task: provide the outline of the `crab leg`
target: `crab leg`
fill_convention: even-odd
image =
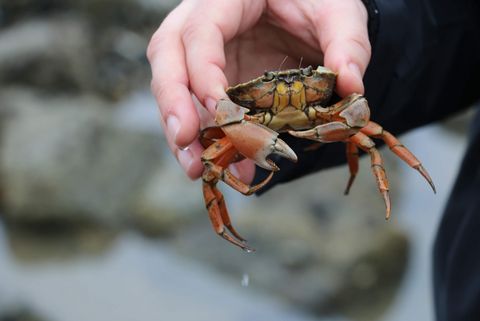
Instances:
[[[217,186],[212,186],[212,190],[215,195],[216,201],[220,210],[221,218],[223,222],[223,223],[232,234],[235,237],[242,242],[246,242],[246,239],[241,236],[235,229],[232,225],[231,222],[223,195],[216,187]]]
[[[232,226],[223,195],[215,186],[220,179],[230,186],[248,196],[261,188],[272,178],[273,172],[263,181],[256,185],[250,186],[241,181],[225,168],[229,164],[241,157],[230,141],[227,137],[223,137],[209,146],[202,155],[202,160],[205,166],[204,172],[202,176],[203,182],[203,190],[205,203],[215,232],[228,241],[244,250],[251,252],[253,249],[246,245],[246,241]],[[226,233],[225,228],[229,230],[234,237]]]
[[[222,218],[222,214],[221,203],[219,204],[215,190],[214,184],[210,184],[204,181],[203,188],[204,198],[211,222],[216,233],[226,240],[235,245],[247,251],[254,251],[246,245],[244,240],[239,241],[231,236],[225,231],[225,227],[229,228],[224,222]]]
[[[430,176],[421,163],[404,145],[402,145],[398,139],[390,133],[382,128],[383,127],[374,122],[370,121],[366,126],[361,129],[361,132],[369,136],[376,138],[382,139],[396,155],[404,161],[410,166],[415,169],[424,177],[431,187],[436,194],[436,189],[434,184]]]
[[[221,180],[228,185],[239,192],[245,195],[250,195],[254,193],[263,187],[269,182],[273,175],[273,171],[270,172],[269,176],[259,183],[253,186],[246,184],[239,179],[230,172],[230,170],[222,167],[213,163],[206,162],[205,164],[206,169],[203,176],[203,180],[207,182],[215,180]],[[270,162],[270,160],[266,160]],[[211,178],[213,175],[213,179]]]
[[[358,133],[350,137],[348,141],[359,147],[366,152],[370,153],[371,159],[371,166],[373,174],[376,179],[378,188],[382,195],[385,203],[386,209],[386,219],[389,219],[391,210],[391,204],[389,194],[388,180],[386,176],[385,170],[383,165],[383,161],[379,152],[375,147],[375,143],[365,134],[359,131]]]
[[[344,195],[348,195],[350,189],[358,172],[359,166],[359,154],[358,149],[356,145],[352,143],[347,141],[346,146],[346,155],[350,173],[350,177],[345,190]]]
[[[349,138],[350,136],[358,131],[358,129],[353,129],[347,125],[338,121],[328,123],[319,125],[312,129],[301,131],[297,131],[289,130],[288,133],[293,136],[300,138],[308,139],[317,141],[325,143],[343,141]]]

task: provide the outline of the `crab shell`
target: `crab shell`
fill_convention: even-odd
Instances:
[[[337,75],[332,71],[327,68],[320,66],[314,70],[310,65],[308,68],[296,69],[274,72],[267,72],[262,76],[245,83],[228,88],[226,92],[230,99],[238,105],[252,109],[268,109],[275,105],[279,105],[279,102],[275,102],[274,99],[288,99],[289,104],[295,106],[301,103],[299,101],[292,101],[292,97],[297,97],[296,95],[292,95],[287,86],[292,90],[296,90],[299,94],[304,90],[306,106],[314,105],[323,105],[329,102],[334,89]],[[279,95],[275,98],[275,91]],[[298,106],[302,110],[305,106]]]

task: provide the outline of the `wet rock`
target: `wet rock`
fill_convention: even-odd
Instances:
[[[77,17],[69,16],[59,16],[54,19],[33,19],[19,22],[0,32],[0,83],[17,83],[57,91],[79,91],[92,90],[95,83],[93,70],[95,64],[90,35],[86,23]]]
[[[154,100],[147,91],[134,95],[116,108],[111,108],[111,104],[91,96],[58,96],[52,98],[26,88],[12,88],[0,91],[0,100],[4,107],[3,128],[0,132],[0,185],[3,192],[2,204],[4,215],[10,222],[29,225],[31,231],[35,225],[41,230],[45,225],[62,226],[69,222],[75,225],[96,223],[114,228],[132,226],[151,236],[173,235],[179,227],[189,222],[204,210],[200,181],[194,183],[186,177],[172,157],[161,136]]]
[[[187,178],[180,170],[176,161],[171,158],[163,166],[158,168],[151,176],[150,180],[138,194],[138,197],[135,201],[132,210],[132,221],[136,227],[148,235],[155,236],[169,235],[183,226],[190,223],[193,219],[200,215],[204,214],[204,207],[200,182],[194,182]]]
[[[0,321],[45,321],[46,319],[40,316],[31,309],[27,307],[19,306],[17,307],[7,307],[0,312]]]
[[[163,1],[157,2],[132,0],[108,1],[68,1],[45,0],[37,1],[24,0],[0,3],[0,45],[0,83],[5,83],[32,86],[53,93],[64,92],[87,92],[97,94],[112,100],[119,100],[134,90],[148,86],[150,79],[150,69],[145,56],[146,47],[151,36],[169,10],[176,5],[179,1]]]
[[[3,130],[0,159],[0,169],[4,194],[3,199],[6,216],[13,220],[38,221],[55,219],[79,221],[84,220],[92,220],[113,226],[130,214],[132,200],[136,198],[135,192],[144,185],[160,159],[159,137],[155,134],[125,129],[117,126],[111,109],[104,106],[105,102],[92,97],[84,97],[68,96],[49,98],[27,90],[5,90],[0,93],[0,99],[5,108],[14,111]]]
[[[23,20],[27,18],[69,12],[76,12],[101,28],[105,26],[118,25],[126,26],[130,29],[137,29],[144,28],[153,24],[157,25],[165,15],[169,11],[181,1],[177,0],[164,0],[160,1],[150,0],[84,0],[80,1],[72,0],[16,0],[14,1],[3,1],[0,5],[0,25],[7,26],[19,20]]]
[[[97,224],[86,223],[88,222],[74,224],[56,219],[57,220],[47,220],[40,222],[29,223],[21,222],[11,222],[7,221],[5,225],[7,231],[6,236],[6,241],[9,249],[17,261],[23,264],[33,264],[41,262],[61,262],[84,257],[104,256],[112,247],[117,239],[118,231],[113,229],[104,227]]]

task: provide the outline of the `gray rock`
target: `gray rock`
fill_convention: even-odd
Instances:
[[[204,207],[200,182],[193,182],[187,178],[173,159],[168,159],[170,160],[153,172],[148,182],[143,188],[139,190],[138,197],[134,202],[132,209],[132,221],[140,230],[149,235],[156,236],[170,234],[182,227],[183,225],[191,223],[192,219],[200,215],[204,214]]]
[[[33,224],[40,230],[44,224],[54,221],[78,223],[85,221],[89,223],[99,223],[109,226],[134,226],[149,235],[169,235],[204,211],[204,207],[200,183],[189,180],[173,159],[161,136],[153,97],[146,91],[137,94],[119,104],[119,108],[112,108],[111,104],[90,96],[60,96],[50,98],[29,89],[10,88],[0,91],[0,99],[3,105],[3,126],[0,132],[0,187],[4,191],[2,201],[6,217],[14,223]]]
[[[38,87],[63,91],[68,90],[93,90],[95,73],[93,72],[95,63],[92,47],[92,41],[86,23],[77,17],[70,16],[57,16],[53,19],[32,19],[19,22],[0,32],[0,82],[7,83],[19,83]]]
[[[133,90],[147,86],[150,79],[150,68],[146,61],[145,52],[149,39],[164,17],[178,2],[174,0],[162,1],[113,0],[99,1],[94,0],[78,1],[68,0],[59,2],[44,0],[26,0],[0,4],[0,49],[0,83],[12,83],[37,87],[50,92],[93,92],[111,100],[120,100]]]
[[[113,111],[105,107],[105,103],[93,97],[65,97],[47,98],[29,91],[17,90],[5,90],[0,93],[0,99],[5,108],[14,111],[3,130],[0,163],[5,214],[11,219],[31,221],[49,219],[76,220],[89,219],[110,224],[115,224],[129,215],[136,191],[144,185],[149,176],[157,165],[160,158],[159,138],[155,134],[129,130],[116,126]]]
[[[0,312],[0,321],[42,321],[47,320],[43,317],[40,317],[36,312],[29,308],[24,306],[19,306],[15,307],[9,307],[5,309]]]

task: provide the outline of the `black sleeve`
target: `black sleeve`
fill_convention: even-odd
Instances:
[[[413,128],[444,118],[469,106],[480,97],[480,51],[479,4],[474,0],[458,0],[454,1],[438,0],[375,0],[366,0],[365,2],[370,15],[370,35],[373,46],[371,61],[364,78],[367,98],[372,112],[371,119],[381,124],[385,129],[397,135]],[[298,163],[292,163],[282,158],[272,157],[281,169],[260,193],[265,191],[277,184],[287,182],[313,172],[345,162],[345,146],[341,143],[326,144],[312,152],[305,152],[304,148],[312,143],[285,135],[280,136],[294,149],[298,156]],[[258,168],[255,181],[263,179],[268,173]]]

